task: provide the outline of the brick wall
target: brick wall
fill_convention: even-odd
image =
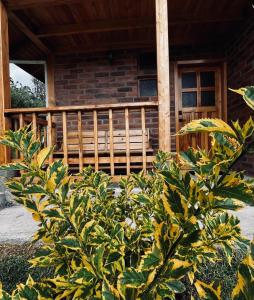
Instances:
[[[232,88],[237,88],[246,86],[250,85],[254,85],[254,21],[249,19],[240,30],[237,38],[228,45],[227,51],[228,73],[228,86]],[[242,124],[250,115],[254,115],[252,110],[247,106],[240,96],[235,94],[231,92],[228,92],[228,121],[235,120],[239,119]],[[239,163],[238,168],[246,170],[249,175],[254,175],[254,162],[253,155],[243,158]]]
[[[56,101],[58,105],[73,105],[96,104],[119,103],[143,101],[147,101],[148,99],[139,97],[138,84],[138,76],[147,75],[151,75],[151,71],[140,72],[138,64],[139,51],[122,51],[114,53],[112,58],[104,54],[92,55],[87,56],[83,55],[65,56],[58,57],[56,61],[55,74]],[[171,114],[172,150],[175,151],[175,102],[174,79],[174,71],[173,64],[175,60],[200,59],[222,57],[221,47],[215,46],[211,47],[191,47],[170,49],[170,64]],[[150,131],[152,146],[154,149],[158,149],[158,114],[156,109],[147,109],[146,118],[146,124]],[[139,112],[130,112],[130,128],[141,128],[141,120]],[[104,130],[108,129],[108,116],[105,112],[101,112],[98,117],[99,130]],[[114,128],[119,129],[124,129],[124,116],[116,112],[113,116],[114,120]],[[88,131],[93,129],[92,114],[83,114],[83,122]],[[77,117],[74,115],[68,115],[68,126],[69,130],[77,130]],[[58,137],[60,142],[62,137],[61,126],[58,126]],[[153,75],[157,71],[152,71]],[[61,122],[60,118],[57,123]]]
[[[121,108],[121,103],[131,102],[150,101],[147,97],[138,98],[138,75],[144,75],[144,72],[141,73],[138,69],[138,53],[129,51],[114,53],[112,59],[102,54],[95,56],[85,56],[80,55],[69,57],[60,57],[56,60],[55,75],[55,79],[56,99],[57,105],[74,105],[97,104],[119,103]],[[146,108],[146,127],[149,129],[153,149],[158,149],[158,116],[157,109]],[[114,129],[124,129],[125,127],[123,110],[121,111],[113,110],[113,119]],[[136,111],[130,110],[129,114],[130,118],[130,129],[136,128],[141,129],[141,115],[140,110]],[[108,114],[106,110],[98,113],[98,130],[108,130]],[[86,130],[93,130],[92,112],[83,114],[83,123]],[[77,130],[77,116],[68,114],[68,126],[69,130]],[[60,141],[62,137],[60,125],[58,128],[58,137]]]

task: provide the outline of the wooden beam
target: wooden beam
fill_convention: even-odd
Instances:
[[[170,120],[170,94],[169,71],[169,56],[168,33],[168,15],[167,0],[156,0],[156,29],[157,51],[157,69],[158,91],[158,99],[159,107],[158,105],[159,117],[159,146],[160,150],[167,151],[171,151]]]
[[[35,44],[45,55],[49,55],[50,54],[50,50],[47,47],[24,23],[13,13],[9,13],[9,18],[11,22],[17,26],[20,31],[21,31]]]
[[[155,22],[153,18],[132,18],[130,19],[102,20],[94,21],[90,22],[69,24],[44,26],[37,32],[37,36],[41,38],[55,36],[61,36],[77,34],[84,33],[88,33],[105,32],[125,30],[131,29],[150,28],[155,27]],[[223,17],[206,18],[200,17],[202,18],[184,18],[178,18],[172,19],[168,22],[170,26],[183,25],[187,25],[204,23],[237,22],[242,21],[242,18],[236,17],[229,17],[221,18]]]
[[[37,36],[39,37],[60,36],[76,34],[85,33],[107,32],[125,30],[132,29],[147,28],[151,28],[155,26],[155,22],[153,18],[132,18],[130,19],[121,19],[101,20],[89,22],[75,24],[57,25],[44,26],[37,32]]]
[[[4,110],[11,107],[10,90],[10,86],[9,63],[9,47],[8,24],[8,18],[6,9],[2,1],[0,1],[0,136],[2,136],[9,126],[8,120],[6,119],[4,114]],[[6,147],[0,145],[0,164],[6,163],[10,161],[10,151],[8,151]]]
[[[56,48],[52,51],[57,55],[62,55],[76,53],[91,53],[107,51],[114,50],[119,50],[138,49],[142,48],[147,49],[154,48],[155,46],[155,40],[151,39],[149,40],[131,41],[108,43],[99,43],[95,45],[94,44],[92,48],[90,45],[80,45],[77,47],[62,47]]]
[[[8,0],[6,4],[8,9],[11,10],[19,10],[31,8],[36,7],[42,7],[53,6],[66,5],[83,2],[80,0]]]

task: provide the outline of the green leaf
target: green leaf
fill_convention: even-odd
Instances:
[[[103,282],[102,289],[102,300],[117,300],[117,299],[113,293],[113,291],[112,293],[108,287],[107,283]]]
[[[167,278],[180,279],[186,275],[191,269],[192,268],[192,264],[187,261],[175,259],[171,259],[169,262],[169,265],[167,270],[165,274],[165,281]]]
[[[47,147],[43,149],[38,153],[37,158],[38,167],[41,168],[44,163],[49,156],[52,151],[52,147]]]
[[[228,89],[230,90],[241,95],[243,95],[242,96],[246,103],[250,108],[254,110],[254,86],[246,86],[248,87],[237,89]]]
[[[29,167],[26,165],[22,163],[10,163],[12,164],[4,165],[0,166],[0,170],[5,170],[10,171],[8,170],[19,171],[25,171],[29,170]]]
[[[181,245],[185,247],[189,247],[190,246],[194,247],[196,242],[197,243],[200,239],[201,235],[201,231],[199,230],[195,230],[197,231],[194,231],[190,233],[185,234],[182,240],[181,241]]]
[[[147,252],[142,258],[140,265],[140,269],[143,271],[144,271],[156,268],[161,264],[163,255],[158,247],[154,247],[152,251]]]
[[[182,293],[186,290],[185,286],[181,281],[172,279],[168,279],[170,280],[165,281],[165,284],[172,292],[177,293]]]
[[[71,282],[75,282],[79,284],[85,284],[85,285],[94,279],[95,279],[95,275],[87,270],[87,269],[84,268],[80,270],[76,273],[75,273],[71,279]]]
[[[243,203],[241,201],[229,198],[223,198],[221,199],[214,199],[212,206],[215,209],[232,210],[234,211],[244,207]]]
[[[126,287],[133,288],[139,288],[147,283],[149,273],[145,271],[141,272],[137,271],[134,269],[130,269],[130,270],[123,273],[122,282]]]
[[[80,244],[78,240],[74,237],[72,235],[68,235],[70,236],[67,236],[60,241],[58,243],[68,249],[76,250],[80,249]]]
[[[32,186],[27,186],[27,187],[23,192],[26,194],[47,194],[47,193],[43,187],[39,185],[30,185]]]
[[[208,300],[221,300],[221,288],[219,285],[217,288],[212,284],[206,284],[206,283],[199,280],[196,280],[196,282],[194,284],[196,288],[198,294],[201,299]]]
[[[199,120],[194,120],[182,127],[180,131],[176,134],[181,135],[182,135],[190,133],[205,132],[219,132],[234,138],[237,138],[235,131],[226,123],[222,120],[218,119],[197,119]]]
[[[249,193],[245,185],[243,184],[238,184],[240,185],[232,186],[220,186],[214,189],[213,190],[213,194],[216,196],[235,199],[239,200],[245,203],[250,205],[254,205],[254,197],[252,193]]]
[[[61,211],[58,211],[60,210],[56,208],[52,208],[49,210],[44,210],[43,213],[47,218],[50,218],[56,220],[61,220],[65,219],[64,216]]]
[[[39,293],[38,295],[38,291],[36,291],[33,287],[25,286],[21,289],[21,290],[19,294],[20,294],[20,296],[27,300],[34,300],[38,299]]]
[[[96,249],[95,254],[93,257],[93,264],[97,272],[101,277],[103,273],[103,257],[105,249],[105,245],[102,245],[100,246]]]

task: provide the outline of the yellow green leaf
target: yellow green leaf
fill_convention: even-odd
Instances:
[[[183,127],[181,129],[178,133],[178,135],[184,135],[189,133],[206,132],[219,132],[234,138],[237,138],[236,134],[232,128],[226,123],[223,120],[219,119],[214,119],[204,118],[206,119],[202,119],[194,120],[190,122]]]
[[[38,153],[37,158],[37,163],[39,167],[40,169],[42,165],[43,165],[45,161],[49,156],[52,150],[52,148],[51,147],[47,147],[43,149]]]
[[[206,299],[213,300],[221,300],[221,288],[220,284],[216,289],[213,285],[214,284],[207,284],[199,280],[196,280],[196,281],[194,284],[199,295],[201,299],[208,300]]]
[[[245,87],[237,89],[228,89],[230,90],[241,95],[245,101],[248,106],[252,109],[254,110],[254,86],[247,86],[249,87]]]

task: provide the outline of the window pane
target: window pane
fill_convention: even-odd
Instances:
[[[139,83],[140,91],[140,96],[157,96],[157,83],[156,79],[148,79],[146,80],[140,80],[140,85]]]
[[[183,73],[182,76],[182,88],[195,88],[197,87],[197,83],[196,74],[195,72],[189,72],[187,73]]]
[[[201,106],[215,106],[215,92],[213,91],[202,91],[201,94]]]
[[[213,72],[201,72],[200,77],[201,75],[201,87],[214,87],[215,85],[215,73]]]
[[[182,106],[185,107],[196,107],[197,105],[197,93],[195,92],[183,92],[182,95]]]

